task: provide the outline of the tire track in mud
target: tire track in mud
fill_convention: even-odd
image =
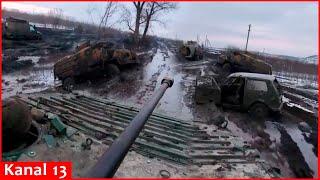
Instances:
[[[297,143],[293,140],[291,136],[283,126],[279,125],[277,127],[280,133],[281,133],[281,136],[280,141],[281,139],[280,153],[281,153],[286,156],[289,165],[291,170],[293,171],[297,178],[298,177],[305,177],[312,178],[315,172],[312,171],[306,162],[305,158],[303,157],[302,153],[299,148]]]
[[[149,97],[151,96],[155,89],[158,81],[158,79],[163,70],[165,69],[166,65],[164,64],[158,66],[158,71],[154,73],[151,77],[147,82],[137,94],[137,101],[135,101],[139,104],[144,104],[148,98]]]

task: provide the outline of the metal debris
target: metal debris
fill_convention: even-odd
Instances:
[[[170,178],[171,176],[170,172],[166,170],[160,170],[160,172],[159,173],[162,178]]]
[[[62,135],[66,135],[66,127],[63,122],[62,122],[58,116],[56,116],[52,118],[50,122],[51,122],[52,127],[56,130],[57,130],[58,134]]]
[[[44,139],[46,143],[49,148],[52,148],[56,146],[56,142],[53,136],[54,135],[44,135],[43,138]]]
[[[90,138],[87,138],[86,141],[81,144],[81,146],[83,149],[84,150],[91,150],[91,146],[93,142],[94,141]]]
[[[30,157],[35,157],[37,155],[36,152],[32,151],[28,151],[30,152],[27,152],[27,155]]]

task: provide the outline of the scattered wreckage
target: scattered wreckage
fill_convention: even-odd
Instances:
[[[237,51],[233,50],[229,50],[231,51],[227,51],[218,58],[217,64],[221,66],[225,71],[230,72],[246,72],[255,73],[268,74],[272,74],[272,66],[269,64],[263,61],[258,59],[251,56],[246,52]]]
[[[221,104],[226,107],[234,108],[247,111],[255,117],[263,117],[267,116],[269,111],[276,112],[280,112],[282,108],[283,104],[282,97],[282,92],[279,84],[277,80],[274,76],[270,75],[253,73],[233,73],[227,77],[226,81],[219,86],[214,77],[210,76],[197,77],[196,83],[195,98],[197,103],[215,102],[217,104]]]
[[[31,25],[28,21],[11,17],[8,18],[7,17],[3,26],[3,36],[8,39],[17,40],[21,39],[40,40],[42,39],[42,34],[36,29],[35,25]]]
[[[135,64],[139,63],[136,53],[126,49],[120,48],[115,48],[115,44],[111,42],[99,42],[90,44],[90,42],[86,42],[75,48],[76,52],[57,61],[54,65],[54,78],[62,81],[63,89],[70,90],[76,82],[79,77],[83,76],[87,76],[91,73],[96,72],[94,73],[100,72],[103,74],[112,75],[121,73],[119,67],[124,66],[130,64]]]
[[[195,41],[187,41],[186,43],[182,45],[179,49],[179,53],[185,58],[191,60],[199,60],[203,59],[203,48]]]

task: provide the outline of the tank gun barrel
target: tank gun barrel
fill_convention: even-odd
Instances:
[[[120,135],[112,144],[104,154],[100,158],[87,175],[87,177],[96,178],[109,178],[113,176],[117,170],[130,148],[133,143],[138,136],[157,104],[164,94],[167,89],[173,85],[173,79],[165,78],[161,82],[160,88],[155,92],[151,98],[142,108],[134,118],[131,122]]]

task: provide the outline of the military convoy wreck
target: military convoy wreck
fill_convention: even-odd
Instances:
[[[7,161],[47,161],[59,159],[63,148],[63,154],[69,155],[77,168],[73,169],[76,176],[85,177],[102,154],[97,153],[102,146],[109,148],[125,130],[139,112],[138,108],[122,104],[106,99],[69,92],[65,93],[52,92],[46,93],[22,94],[3,102],[3,132],[4,136],[3,159]],[[260,159],[259,152],[240,137],[235,136],[229,131],[220,126],[209,133],[207,124],[179,119],[154,112],[147,119],[146,123],[130,150],[146,157],[160,159],[186,168],[193,167],[199,167],[218,164],[245,177],[279,177],[279,173],[267,163]],[[231,74],[221,86],[217,82],[214,77],[197,77],[195,89],[195,102],[202,103],[212,101],[220,105],[244,110],[257,117],[264,117],[268,111],[281,112],[282,105],[281,90],[277,81],[272,74],[271,65],[252,57],[245,52],[233,51],[220,56],[217,63],[228,73],[237,72],[243,72]],[[112,75],[119,74],[123,66],[140,63],[136,53],[130,50],[116,47],[114,43],[101,41],[92,43],[88,41],[77,46],[74,53],[59,60],[54,65],[53,70],[55,79],[61,80],[64,89],[70,91],[79,80],[93,73]],[[41,34],[31,25],[26,21],[15,19],[7,19],[5,35],[9,39],[20,38],[41,39]],[[189,41],[179,48],[179,54],[189,60],[204,60],[204,50],[197,42]],[[13,31],[11,27],[19,26],[23,27],[23,32]],[[244,173],[241,169],[255,169],[255,173]],[[192,169],[188,173],[192,178]]]
[[[246,72],[255,73],[268,74],[272,74],[272,66],[269,64],[263,61],[258,59],[251,56],[247,52],[243,52],[238,50],[230,50],[232,51],[228,51],[219,57],[219,58],[217,62],[225,71],[230,72]]]
[[[182,45],[179,49],[179,53],[185,58],[189,60],[202,60],[204,55],[203,54],[203,49],[197,42],[193,41],[187,41],[186,43],[182,44]]]
[[[38,31],[34,25],[29,24],[29,22],[25,20],[9,17],[10,18],[6,18],[5,22],[2,27],[3,28],[2,31],[3,37],[8,39],[15,40],[27,39],[34,40],[41,40],[42,38],[42,34]]]
[[[74,168],[76,176],[87,177],[89,172],[101,155],[96,151],[102,146],[111,147],[130,124],[139,111],[137,108],[114,102],[106,99],[72,93],[63,94],[59,93],[37,93],[33,94],[23,94],[16,97],[3,104],[4,114],[4,132],[8,135],[4,136],[4,151],[3,156],[4,160],[29,161],[44,161],[52,159],[59,159],[62,145],[64,154],[73,154],[71,159],[76,166],[85,166],[86,168]],[[233,171],[247,177],[276,177],[280,176],[276,170],[261,159],[258,152],[247,142],[229,132],[223,128],[216,129],[214,134],[210,133],[203,128],[206,124],[174,118],[158,113],[152,113],[130,149],[130,150],[149,158],[157,158],[184,167],[191,177],[195,175],[188,167],[198,167],[217,164],[228,167]],[[94,72],[99,72],[111,75],[119,73],[123,65],[140,63],[135,52],[121,48],[116,48],[113,43],[105,42],[98,42],[94,43],[86,42],[76,47],[76,52],[57,61],[54,66],[54,77],[62,81],[63,88],[71,91],[77,80]],[[227,102],[225,97],[228,92],[224,89],[233,89],[235,94],[229,93],[230,97],[235,95],[239,101],[238,106],[248,108],[252,111],[249,107],[249,98],[252,105],[255,99],[239,94],[240,89],[246,92],[250,78],[266,84],[269,90],[264,92],[266,96],[258,100],[274,100],[274,102],[262,102],[269,108],[275,110],[280,109],[281,100],[279,100],[280,91],[276,87],[275,81],[270,75],[244,74],[234,74],[230,76],[221,91],[214,79],[210,79],[213,90],[200,92],[201,88],[200,78],[198,79],[196,89],[196,101],[203,99],[216,101],[220,103]],[[199,49],[191,49],[192,58],[202,58]],[[264,112],[264,107],[256,105],[255,115]],[[11,134],[16,134],[15,144],[9,143]],[[239,78],[244,78],[245,84],[235,84]],[[246,173],[245,168],[254,169],[254,174]],[[13,111],[12,105],[21,107]],[[19,121],[11,121],[19,116]],[[85,154],[84,158],[75,158]],[[51,154],[49,158],[46,154]]]
[[[103,74],[111,75],[115,75],[120,73],[119,67],[124,66],[130,64],[135,64],[139,63],[137,57],[135,53],[129,50],[121,48],[116,48],[114,43],[108,42],[98,42],[90,44],[90,42],[86,42],[76,47],[76,52],[57,61],[54,66],[54,78],[62,81],[63,88],[70,91],[80,77],[88,76],[89,74],[97,71]]]

